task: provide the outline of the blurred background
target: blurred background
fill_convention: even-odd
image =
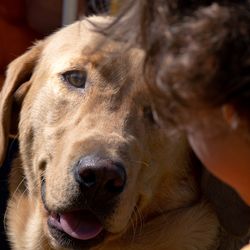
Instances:
[[[0,90],[1,90],[3,83],[7,66],[11,61],[23,53],[37,40],[41,39],[55,31],[61,27],[69,24],[78,19],[81,19],[85,16],[96,14],[105,14],[109,12],[110,0],[0,0]],[[17,142],[11,141],[9,147],[8,156],[4,164],[4,166],[0,167],[0,250],[10,250],[9,245],[6,239],[4,224],[4,216],[8,197],[7,180],[10,168],[11,162],[18,147]]]

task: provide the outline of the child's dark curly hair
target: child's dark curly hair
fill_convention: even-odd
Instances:
[[[172,122],[179,124],[188,121],[197,110],[205,108],[215,108],[227,103],[233,104],[239,114],[243,115],[250,120],[250,1],[236,0],[213,1],[209,0],[159,0],[153,1],[141,0],[134,6],[128,4],[127,9],[130,14],[121,26],[133,28],[132,36],[130,31],[129,39],[134,44],[139,44],[146,51],[145,68],[145,79],[151,91],[158,115],[165,122]]]

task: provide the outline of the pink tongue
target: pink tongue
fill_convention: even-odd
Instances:
[[[76,212],[72,212],[61,214],[60,217],[60,223],[64,232],[71,236],[71,237],[82,240],[88,240],[93,238],[97,236],[103,229],[102,225],[100,223],[94,215],[87,211],[74,211]]]

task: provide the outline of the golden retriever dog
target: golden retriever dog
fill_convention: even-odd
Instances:
[[[181,135],[168,136],[157,126],[151,112],[150,97],[142,78],[142,68],[143,52],[135,48],[122,53],[125,44],[108,39],[94,29],[107,26],[111,20],[107,17],[92,17],[66,27],[38,43],[27,52],[10,64],[0,98],[0,164],[5,159],[9,135],[17,136],[20,147],[18,155],[13,164],[9,182],[10,196],[6,216],[7,232],[13,250],[26,250],[93,249],[100,250],[192,250],[239,249],[238,244],[230,243],[230,237],[226,237],[214,208],[203,196],[199,183],[199,177],[192,161],[187,143]]]

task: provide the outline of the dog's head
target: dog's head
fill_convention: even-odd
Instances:
[[[48,238],[55,248],[66,247],[88,249],[107,241],[114,240],[124,234],[128,228],[138,226],[138,216],[143,216],[145,223],[159,214],[177,208],[188,206],[199,196],[196,177],[189,164],[189,151],[185,140],[181,137],[167,137],[154,121],[149,95],[141,77],[143,54],[139,49],[129,49],[124,53],[120,53],[124,48],[123,44],[108,40],[95,30],[95,26],[88,21],[97,23],[99,27],[110,22],[108,18],[93,17],[89,20],[82,21],[65,28],[37,44],[33,48],[13,62],[9,67],[6,80],[0,96],[0,165],[5,156],[9,135],[18,136],[20,144],[20,154],[27,187],[32,205],[37,221],[42,221],[44,237]],[[226,217],[224,210],[220,209],[218,213]]]
[[[38,43],[24,55],[14,61],[9,67],[0,102],[1,136],[1,160],[3,160],[8,136],[17,134],[20,142],[20,153],[30,197],[43,218],[43,231],[55,246],[88,248],[123,233],[137,218],[136,211],[139,209],[145,218],[188,203],[196,198],[196,190],[186,167],[187,152],[185,141],[167,138],[155,122],[152,114],[149,96],[141,77],[143,53],[137,49],[129,49],[124,53],[118,54],[123,48],[123,44],[106,40],[100,33],[93,31],[96,26],[85,20],[74,24]],[[93,17],[90,21],[100,25],[108,22],[108,18]],[[20,117],[18,129],[13,124],[18,124],[16,117]]]

